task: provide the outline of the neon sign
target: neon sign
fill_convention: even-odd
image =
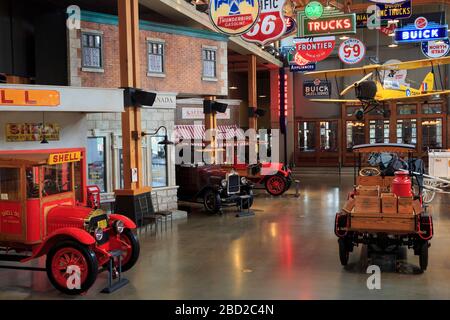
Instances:
[[[353,14],[341,14],[329,16],[323,16],[320,18],[313,20],[303,16],[302,22],[303,20],[300,37],[308,37],[324,35],[351,34],[356,33],[356,16],[353,12]]]
[[[321,17],[323,13],[324,10],[322,5],[320,2],[316,1],[312,1],[308,3],[305,8],[305,14],[307,18],[312,19],[317,19]]]
[[[448,25],[440,25],[434,26],[430,23],[426,28],[419,29],[414,26],[408,26],[404,28],[397,29],[393,32],[395,33],[394,37],[394,41],[398,43],[419,42],[433,40],[445,40],[448,36]]]

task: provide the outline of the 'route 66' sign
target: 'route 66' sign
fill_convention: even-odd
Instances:
[[[286,20],[284,19],[283,10],[285,0],[273,0],[269,1],[260,1],[261,9],[259,19],[249,32],[246,33],[241,36],[246,41],[258,43],[262,45],[268,42],[275,40],[284,35],[286,28]]]

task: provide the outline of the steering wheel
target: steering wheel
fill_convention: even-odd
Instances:
[[[377,168],[373,167],[364,167],[360,169],[359,174],[361,176],[379,176],[381,175],[381,171]]]

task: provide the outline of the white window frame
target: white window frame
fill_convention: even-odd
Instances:
[[[81,32],[80,40],[81,56],[81,70],[87,72],[92,72],[103,73],[104,71],[104,35],[103,31],[87,29],[82,29]],[[96,36],[100,36],[101,40],[100,51],[100,56],[101,66],[99,67],[88,67],[84,66],[83,42],[83,34],[93,35]]]
[[[217,65],[218,59],[218,47],[214,46],[210,46],[202,45],[201,52],[202,72],[202,80],[205,81],[210,81],[217,82],[218,80],[217,76],[218,72],[218,63]],[[213,61],[211,60],[206,60],[203,58],[204,52],[206,50],[210,51],[214,51],[215,55],[215,59],[214,61],[215,65],[214,69],[215,73],[214,77],[206,76],[205,75],[205,61]]]
[[[165,66],[166,58],[166,43],[164,39],[154,38],[147,37],[146,39],[147,67],[147,76],[150,77],[164,77],[166,76],[165,72],[166,70]],[[150,55],[149,48],[150,43],[162,44],[163,48],[162,59],[162,72],[158,72],[150,71],[150,67],[149,56]]]

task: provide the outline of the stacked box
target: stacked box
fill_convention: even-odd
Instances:
[[[380,187],[378,186],[368,186],[359,185],[356,189],[356,193],[357,195],[366,196],[370,196],[379,197],[380,193]]]
[[[403,214],[413,214],[413,197],[398,197],[398,213]]]
[[[382,208],[381,212],[384,213],[397,213],[397,197],[395,194],[391,193],[382,193],[381,196],[381,208]]]
[[[355,195],[355,204],[354,211],[356,212],[375,213],[379,213],[381,212],[380,203],[380,198],[377,196]]]

